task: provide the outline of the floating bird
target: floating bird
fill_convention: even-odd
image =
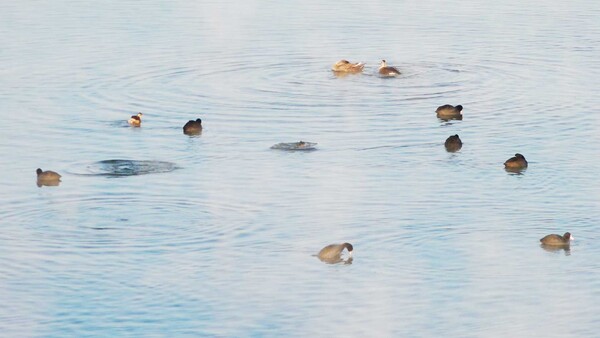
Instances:
[[[332,71],[342,73],[358,73],[362,72],[363,69],[365,65],[366,64],[361,62],[357,63],[351,63],[348,61],[343,59],[335,63],[332,67]]]
[[[183,127],[183,133],[189,135],[197,135],[201,133],[202,131],[202,120],[199,118],[194,121],[195,120],[189,120]]]
[[[39,188],[43,185],[48,186],[58,186],[61,181],[61,179],[60,181],[61,175],[53,171],[47,170],[49,171],[43,171],[43,170],[39,168],[36,170],[37,178],[37,184]]]
[[[540,241],[543,245],[554,246],[565,246],[569,245],[571,240],[574,240],[574,237],[568,232],[566,232],[563,236],[556,234],[551,234],[544,237],[540,239]]]
[[[462,142],[458,135],[457,134],[447,138],[445,142],[445,147],[448,152],[455,152],[461,149],[462,147]]]
[[[395,76],[400,75],[400,72],[395,67],[387,66],[386,60],[382,60],[379,69],[379,74],[383,76],[391,77]]]
[[[505,169],[510,170],[521,170],[527,168],[528,164],[528,163],[523,155],[519,153],[517,153],[512,157],[504,162]]]
[[[353,248],[352,244],[348,243],[344,243],[342,244],[332,244],[328,245],[322,249],[320,251],[317,256],[322,261],[329,263],[336,263],[342,261],[341,255],[344,249],[347,249],[349,256],[349,260],[352,256]]]
[[[141,124],[141,117],[144,115],[140,112],[136,115],[132,115],[128,121],[129,124],[133,126],[139,127]]]
[[[449,104],[444,104],[446,105],[439,106],[436,110],[437,117],[441,119],[462,119],[462,115],[461,112],[463,108],[463,106],[461,105],[453,106]]]

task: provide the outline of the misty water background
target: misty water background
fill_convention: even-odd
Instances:
[[[125,336],[466,337],[592,337],[600,326],[600,232],[600,150],[600,94],[600,4],[593,1],[445,1],[196,1],[86,2],[80,1],[2,1],[0,10],[0,332],[7,337]],[[353,264],[325,264],[312,256],[326,244],[347,241],[355,247]],[[543,234],[571,232],[576,239],[570,250],[546,251],[538,245]],[[329,68],[341,58],[367,63],[363,74],[336,78]],[[59,187],[36,187],[35,168],[55,170],[64,176]],[[464,105],[463,121],[438,120],[434,109],[445,103]],[[301,140],[318,143],[315,151],[294,152],[269,149],[273,144]],[[529,160],[529,169],[519,174],[505,172],[502,163],[518,151]],[[183,135],[181,128],[188,119],[203,119],[204,132],[195,138]],[[403,72],[399,78],[383,79],[376,75],[381,58]],[[445,152],[444,139],[458,133],[465,144],[458,153]],[[124,120],[140,111],[144,114],[141,128],[129,128]],[[151,161],[139,166],[112,167],[110,160]]]

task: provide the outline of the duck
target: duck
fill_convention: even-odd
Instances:
[[[522,154],[518,153],[515,154],[515,155],[504,162],[505,169],[512,170],[521,170],[527,168],[528,164],[527,160],[525,158]]]
[[[348,252],[349,258],[352,258],[353,248],[352,244],[346,242],[341,244],[331,244],[326,246],[320,250],[317,256],[322,261],[330,263],[336,263],[342,261],[341,254],[345,248]]]
[[[379,69],[379,74],[383,76],[387,76],[389,77],[396,76],[401,74],[395,67],[387,66],[387,64],[386,60],[382,60]]]
[[[565,246],[570,245],[570,241],[574,240],[574,237],[568,232],[567,231],[564,235],[552,234],[545,236],[544,237],[540,239],[540,241],[543,245],[554,246]]]
[[[462,147],[462,142],[460,138],[459,139],[459,135],[455,134],[455,135],[450,136],[446,139],[445,143],[445,147],[448,152],[455,152],[461,149]]]
[[[445,104],[445,105],[440,106],[436,109],[436,113],[438,117],[438,118],[445,119],[462,119],[462,115],[461,112],[464,106],[460,105],[453,106],[449,104]]]
[[[47,170],[49,171],[44,171],[40,168],[37,168],[36,172],[37,176],[37,185],[38,187],[45,186],[58,186],[61,182],[60,178],[62,177],[61,175],[53,171]]]
[[[196,135],[201,133],[202,131],[202,120],[199,118],[194,121],[195,120],[189,120],[183,127],[183,133],[185,134],[192,135]]]
[[[139,127],[141,124],[141,117],[144,115],[140,112],[136,115],[132,115],[128,121],[129,124],[133,126]]]
[[[344,59],[342,59],[334,64],[332,67],[332,71],[336,72],[345,73],[361,73],[365,65],[365,63],[361,62],[356,63],[352,63]]]

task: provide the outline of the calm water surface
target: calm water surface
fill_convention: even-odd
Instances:
[[[7,337],[50,336],[288,336],[391,337],[593,337],[600,326],[600,214],[599,151],[600,5],[593,1],[558,2],[484,1],[474,2],[352,1],[329,3],[320,1],[106,2],[90,4],[74,1],[31,1],[0,3],[0,300],[0,332]],[[326,265],[311,255],[327,244],[345,241],[355,244],[354,264]],[[537,240],[545,234],[571,231],[576,239],[570,251],[544,251]],[[366,62],[365,74],[337,78],[328,69],[340,58]],[[60,187],[36,187],[35,168],[52,169],[64,175]],[[464,105],[462,122],[437,120],[434,108],[447,103]],[[530,161],[529,169],[517,175],[505,172],[501,163],[518,151]],[[301,141],[317,142],[317,150],[299,152],[270,149],[276,143]],[[382,79],[376,76],[378,61],[384,59],[404,73],[397,79]],[[205,131],[198,138],[182,135],[183,123],[202,117]],[[465,142],[461,151],[447,154],[442,142],[455,133]],[[144,112],[142,128],[129,128],[124,120],[139,111]]]

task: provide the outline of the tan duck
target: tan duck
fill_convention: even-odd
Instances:
[[[322,261],[330,263],[336,263],[342,261],[341,255],[344,249],[347,249],[350,259],[353,252],[353,248],[352,244],[348,243],[343,243],[341,244],[332,244],[328,245],[322,249],[320,251],[317,256]]]
[[[365,65],[366,64],[361,62],[357,63],[352,63],[348,61],[343,59],[335,63],[332,67],[332,71],[340,73],[358,73],[362,72],[363,69]]]
[[[380,75],[388,77],[396,76],[402,74],[395,67],[387,66],[387,64],[386,60],[382,60],[378,71]]]
[[[522,154],[518,153],[515,154],[515,155],[504,162],[505,169],[512,170],[521,170],[527,168],[528,164],[527,160],[525,158]]]
[[[59,174],[53,171],[47,170],[49,171],[44,171],[40,168],[37,168],[36,172],[37,176],[37,184],[39,188],[43,185],[48,186],[58,186],[61,181],[60,178],[63,177]]]
[[[574,240],[574,237],[568,232],[566,232],[563,236],[556,234],[551,234],[544,237],[540,239],[540,241],[543,245],[554,246],[565,246],[569,245],[571,240]]]
[[[136,115],[132,115],[128,121],[129,124],[133,126],[139,127],[141,124],[141,117],[144,115],[140,112]]]
[[[445,142],[445,147],[448,152],[455,152],[461,149],[462,147],[462,142],[458,135],[457,134],[447,138]]]
[[[445,119],[462,119],[462,116],[461,111],[463,110],[463,106],[461,105],[453,106],[449,104],[445,104],[445,105],[440,106],[436,109],[436,113],[438,117],[438,118]]]
[[[199,118],[194,121],[195,120],[189,120],[183,127],[183,133],[189,135],[196,135],[201,133],[202,131],[202,120]]]

